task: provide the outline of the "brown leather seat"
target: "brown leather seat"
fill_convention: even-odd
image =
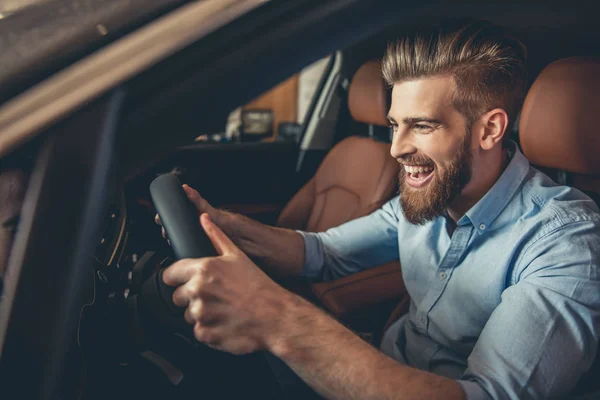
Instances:
[[[562,183],[575,187],[587,193],[600,205],[600,135],[596,120],[600,114],[600,58],[567,58],[555,62],[546,67],[539,75],[529,91],[522,110],[519,126],[520,143],[523,151],[531,163]],[[597,390],[600,396],[600,357],[596,354],[596,361],[590,371],[582,378],[577,388],[577,393],[589,393]]]
[[[323,231],[359,217],[367,215],[381,206],[396,193],[398,165],[390,154],[390,144],[379,142],[369,137],[351,136],[339,142],[327,155],[314,176],[288,203],[280,215],[277,226],[315,232]],[[397,301],[406,296],[398,261],[338,280],[311,285],[312,292],[329,311],[342,320],[360,309],[387,301]],[[357,121],[368,125],[387,126],[388,103],[385,85],[381,75],[381,67],[379,61],[369,61],[360,67],[350,83],[348,103],[351,115]]]

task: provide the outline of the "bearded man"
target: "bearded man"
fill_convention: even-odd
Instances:
[[[392,101],[388,116],[393,132],[391,154],[401,166],[399,196],[369,215],[318,234],[273,228],[212,207],[193,189],[183,186],[201,216],[199,220],[218,251],[219,257],[178,261],[164,272],[164,282],[177,287],[172,298],[177,305],[187,307],[185,319],[194,326],[195,337],[209,346],[236,354],[266,350],[280,359],[321,396],[333,399],[485,399],[550,398],[568,394],[593,361],[600,333],[600,217],[597,206],[582,192],[557,184],[530,165],[515,143],[505,138],[526,93],[525,49],[520,42],[487,22],[474,22],[453,30],[407,36],[390,45],[382,63],[384,77],[392,88]],[[251,261],[256,259],[268,274],[308,278],[317,281],[335,279],[400,258],[406,288],[411,298],[410,312],[389,328],[378,351],[310,303],[279,286]]]

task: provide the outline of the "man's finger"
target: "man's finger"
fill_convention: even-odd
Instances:
[[[223,337],[222,327],[204,326],[200,322],[196,322],[194,326],[194,335],[197,340],[211,347],[217,348],[221,342]]]
[[[199,321],[201,325],[207,327],[222,324],[226,319],[225,315],[226,311],[221,303],[206,301],[202,299],[192,299],[189,304],[184,314],[186,321],[191,324]]]
[[[155,216],[155,223],[162,226],[163,225],[159,215],[158,212]]]
[[[214,287],[214,282],[209,279],[204,279],[196,274],[186,282],[177,287],[177,288],[173,293],[172,299],[174,304],[180,307],[187,307],[192,299],[200,299],[203,301],[212,305],[216,303],[220,303],[220,300],[218,296],[219,290],[218,288]]]
[[[194,205],[196,209],[199,213],[204,211],[205,205],[205,201],[196,190],[195,190],[186,184],[182,185],[182,186],[188,198]]]
[[[173,293],[172,298],[173,302],[176,306],[183,307],[188,307],[191,300],[191,296],[189,286],[194,280],[194,277],[188,282],[176,288],[176,289]]]
[[[197,270],[198,266],[196,264],[202,261],[195,259],[184,259],[176,262],[168,267],[164,270],[162,278],[165,284],[169,286],[178,286],[184,284],[190,280],[194,275]]]
[[[229,253],[236,253],[240,251],[236,245],[232,242],[218,226],[213,223],[208,214],[205,213],[200,216],[200,222],[204,230],[211,241],[216,250],[219,255],[223,255]]]

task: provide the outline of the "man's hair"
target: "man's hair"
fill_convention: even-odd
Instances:
[[[526,70],[526,48],[520,41],[509,35],[501,28],[487,21],[463,22],[458,28],[441,27],[427,33],[419,33],[408,35],[390,44],[382,61],[382,70],[385,81],[391,86],[398,82],[414,80],[438,75],[451,74],[455,83],[455,92],[453,96],[453,105],[466,119],[469,130],[475,120],[484,113],[495,108],[502,108],[508,115],[510,123],[513,123],[525,97],[527,81]]]

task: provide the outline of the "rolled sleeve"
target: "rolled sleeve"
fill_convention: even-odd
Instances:
[[[467,362],[468,368],[459,382],[465,391],[468,399],[541,399],[569,395],[579,379],[591,366],[595,357],[600,333],[600,299],[599,256],[596,249],[600,248],[599,227],[598,222],[586,221],[569,224],[551,232],[526,249],[517,265],[517,282],[509,287],[502,293],[500,305],[495,309],[485,326]]]
[[[322,267],[324,263],[324,252],[322,242],[319,237],[319,234],[310,232],[296,231],[304,238],[304,250],[305,260],[303,268],[302,277],[313,280],[317,280],[322,274]]]
[[[303,236],[305,247],[305,262],[303,268],[303,277],[316,281],[324,281],[337,279],[399,258],[398,247],[398,205],[398,197],[397,196],[369,215],[350,221],[339,226],[320,233],[313,233],[298,231]]]

